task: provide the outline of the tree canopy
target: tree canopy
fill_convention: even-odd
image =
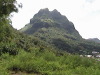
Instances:
[[[9,17],[12,12],[18,12],[18,7],[21,7],[17,2],[16,0],[0,0],[0,41],[6,40],[4,39],[9,37],[7,36],[11,37],[12,34],[11,33],[13,32],[10,30],[14,29],[10,27],[12,26],[10,25],[11,21]],[[10,34],[11,34],[11,35],[10,35]]]
[[[5,16],[9,16],[10,14],[10,13],[14,12],[18,12],[18,7],[21,7],[21,5],[17,4],[17,1],[15,0],[0,0],[0,18],[4,17]]]

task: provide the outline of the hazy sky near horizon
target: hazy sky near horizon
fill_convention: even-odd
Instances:
[[[28,23],[30,22],[30,20],[40,9],[47,8],[51,11],[55,9],[57,9],[61,14],[66,16],[68,19],[74,23],[75,27],[79,32],[82,37],[85,38],[99,38],[100,40],[100,0],[17,0],[19,4],[20,3],[24,4],[23,5],[23,8],[19,9],[19,12],[18,13],[14,13],[14,16],[10,19],[12,19],[12,23],[13,27],[17,29],[21,29],[23,27]]]

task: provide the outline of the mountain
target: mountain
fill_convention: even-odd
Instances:
[[[86,40],[92,41],[98,43],[100,43],[100,40],[97,38],[90,38]]]
[[[80,38],[81,38],[81,37],[78,32],[75,28],[73,23],[69,21],[66,17],[60,14],[61,13],[56,10],[56,9],[52,11],[48,11],[50,10],[47,8],[46,9],[42,9],[36,14],[34,16],[30,21],[30,24],[26,25],[23,30],[22,28],[21,31],[26,33],[29,34],[35,34],[33,33],[40,31],[38,30],[44,31],[40,29],[44,28],[49,29],[54,28],[58,28],[56,29],[66,32],[64,33],[68,33]]]
[[[70,53],[88,54],[91,54],[93,50],[94,51],[100,51],[99,48],[100,50],[100,45],[96,44],[93,42],[88,41],[82,38],[78,31],[75,28],[74,24],[70,21],[68,20],[66,16],[63,15],[55,9],[56,10],[51,11],[50,12],[48,8],[44,8],[46,9],[42,9],[36,14],[34,16],[30,21],[30,23],[25,26],[25,27],[20,30],[20,32],[27,34],[31,36],[33,36],[40,39],[41,40],[47,43],[57,50],[61,50],[62,52],[62,50],[66,51]]]

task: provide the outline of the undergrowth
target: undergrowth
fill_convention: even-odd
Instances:
[[[64,53],[54,52],[49,50],[45,50],[45,49],[41,51],[40,48],[32,48],[31,52],[27,52],[23,50],[18,50],[20,51],[18,55],[14,56],[10,55],[6,53],[7,54],[2,54],[0,57],[0,75],[11,75],[11,72],[14,71],[15,73],[20,72],[26,72],[28,74],[32,73],[30,74],[35,75],[33,74],[39,75],[100,75],[100,62],[93,59],[82,57],[77,56],[79,55],[71,55],[67,53],[62,52]]]

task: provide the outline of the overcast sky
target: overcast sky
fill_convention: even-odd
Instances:
[[[61,11],[61,14],[66,16],[68,19],[74,23],[75,27],[79,32],[83,38],[99,38],[100,40],[100,0],[16,0],[19,2],[17,3],[21,3],[23,4],[23,8],[19,10],[19,13],[15,14],[14,15],[12,18],[12,23],[14,28],[19,29],[20,29],[25,26],[25,24],[29,23],[30,20],[34,15],[35,14],[41,9],[45,8],[49,8],[50,11],[54,10],[52,9],[57,9],[60,13]]]

